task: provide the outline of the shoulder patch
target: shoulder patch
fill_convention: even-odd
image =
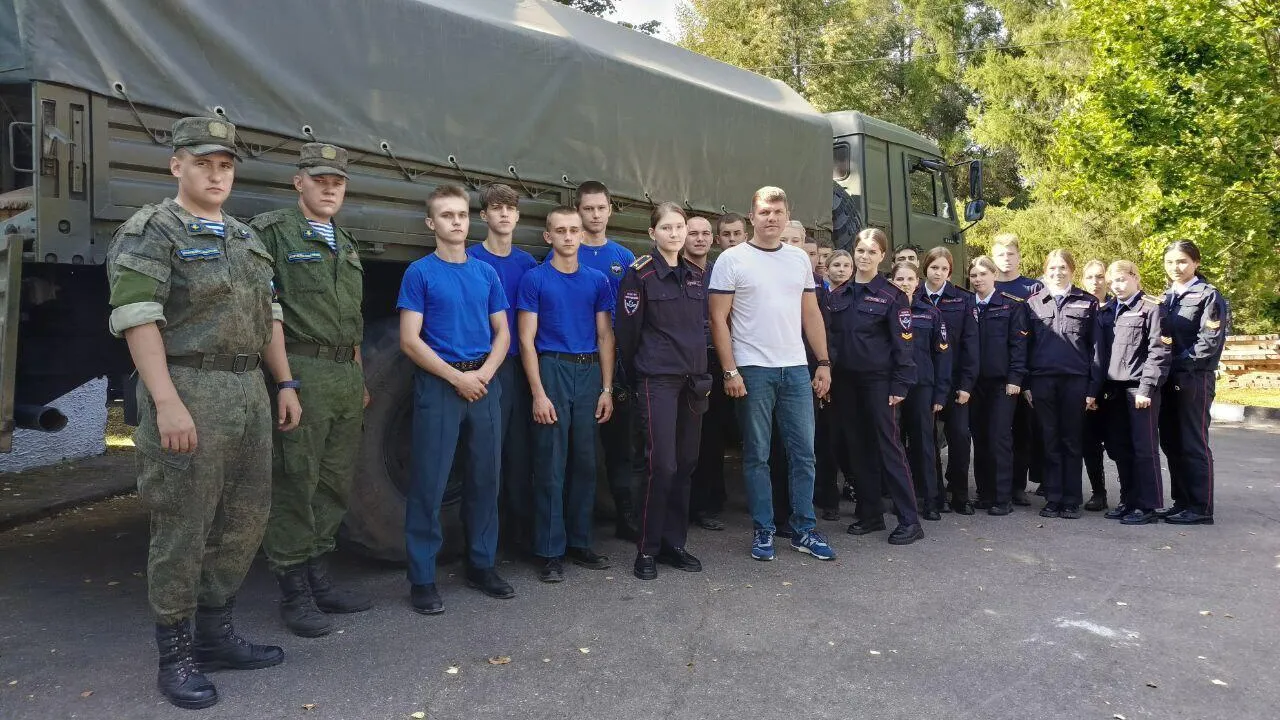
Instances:
[[[1149,294],[1143,294],[1142,297],[1143,300],[1155,306],[1160,306],[1163,304],[1162,301]]]
[[[158,212],[159,208],[157,205],[145,205],[135,213],[118,228],[117,234],[122,235],[140,235],[151,218]]]
[[[649,255],[644,255],[639,257],[632,263],[630,267],[635,270],[640,270],[652,261],[652,257]]]
[[[1024,299],[1013,294],[1001,290],[1001,295],[1007,299],[1015,301],[1019,303],[1023,303],[1026,301]]]

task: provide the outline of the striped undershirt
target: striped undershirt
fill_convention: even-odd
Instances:
[[[324,238],[332,252],[336,254],[337,250],[334,226],[329,223],[323,223],[316,221],[308,220],[308,222],[313,229]]]
[[[225,227],[225,222],[214,221],[204,218],[199,218],[205,227],[220,237],[225,237],[226,228]]]

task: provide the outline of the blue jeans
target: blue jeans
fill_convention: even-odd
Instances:
[[[597,424],[594,412],[603,387],[599,364],[577,364],[544,354],[539,360],[541,383],[556,412],[557,422],[551,425],[533,424],[534,553],[540,557],[551,558],[563,556],[567,547],[590,548],[596,485],[596,446]]]
[[[814,529],[816,522],[813,506],[815,472],[813,392],[808,368],[804,365],[781,368],[743,366],[739,368],[748,394],[736,402],[743,443],[742,454],[743,473],[749,510],[755,529],[775,530],[769,460],[775,413],[787,457],[788,483],[792,512],[790,523],[794,530],[801,533]]]
[[[407,499],[405,528],[409,581],[416,585],[435,583],[436,557],[443,542],[440,509],[457,452],[465,466],[462,511],[467,538],[469,566],[476,569],[493,568],[495,561],[498,533],[498,505],[502,440],[500,404],[502,392],[501,383],[490,383],[488,395],[474,402],[464,401],[447,381],[418,369],[415,373],[411,465],[411,483]]]

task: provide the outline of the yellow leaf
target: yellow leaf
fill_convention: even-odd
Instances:
[[[783,581],[782,584],[784,586],[790,586],[793,584],[789,581]]]
[[[94,694],[94,690],[86,690],[80,693],[80,697],[84,698],[88,698]]]
[[[584,654],[588,654],[590,651],[590,649],[586,647],[581,647],[583,648],[579,648],[580,653]]]
[[[455,665],[447,668],[445,672],[448,674],[459,674],[459,667]]]
[[[317,705],[313,703],[308,703],[301,706],[303,710],[310,711],[316,709]]]
[[[423,720],[426,716],[425,712],[418,711],[411,714],[410,717],[416,720]]]
[[[511,658],[507,656],[496,656],[488,658],[488,663],[492,665],[503,665],[511,663]]]

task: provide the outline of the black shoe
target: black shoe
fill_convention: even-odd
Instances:
[[[777,525],[774,532],[774,536],[786,539],[792,538],[795,534],[793,529],[788,522]]]
[[[966,500],[960,501],[954,500],[950,503],[950,507],[955,513],[966,516],[971,516],[975,514],[975,510],[972,504]]]
[[[470,587],[478,590],[490,597],[498,599],[509,599],[514,597],[515,593],[510,584],[506,581],[492,568],[472,568],[468,567],[466,571],[466,584]]]
[[[863,535],[875,532],[883,531],[887,529],[883,519],[875,519],[871,520],[857,520],[848,526],[847,533],[853,535]]]
[[[633,573],[635,577],[641,580],[654,580],[657,576],[655,557],[650,555],[641,554],[637,554],[633,567]]]
[[[952,507],[949,503],[945,502],[939,502],[936,507],[936,508],[939,513],[948,514],[955,512]]]
[[[723,531],[726,525],[714,515],[710,513],[705,514],[701,514],[694,518],[693,522],[700,528],[711,531]]]
[[[1073,504],[1065,504],[1061,506],[1060,517],[1064,519],[1078,519],[1082,517],[1081,509],[1079,505]]]
[[[690,554],[683,548],[663,548],[656,557],[657,561],[683,571],[688,572],[702,572],[702,566],[699,560]]]
[[[924,510],[921,514],[921,516],[924,520],[936,522],[941,520],[941,516],[937,510],[931,508]]]
[[[564,581],[563,562],[560,557],[546,559],[545,565],[539,573],[539,580],[546,583],[558,583]]]
[[[343,590],[335,588],[330,577],[326,557],[321,556],[308,560],[306,567],[309,586],[317,608],[325,613],[342,614],[356,613],[369,610],[373,604],[371,598],[364,594],[350,589]]]
[[[976,510],[985,510],[989,509],[996,504],[992,501],[980,499],[972,503],[972,507]]]
[[[1135,508],[1120,519],[1121,524],[1130,525],[1142,525],[1155,522],[1159,520],[1154,511]]]
[[[924,533],[920,525],[915,524],[911,525],[898,525],[890,534],[888,538],[888,543],[894,545],[908,545],[924,538]]]
[[[571,547],[567,549],[566,556],[576,565],[589,569],[600,570],[609,568],[611,564],[608,557],[595,552],[590,548],[579,548]]]
[[[823,521],[839,521],[841,518],[840,513],[838,508],[829,508],[820,510],[820,516]]]
[[[1163,518],[1165,522],[1177,525],[1195,525],[1199,524],[1210,525],[1214,524],[1213,516],[1188,508],[1178,513],[1169,515]]]
[[[1105,511],[1108,507],[1107,497],[1105,493],[1093,493],[1084,506],[1084,510],[1092,512]]]
[[[226,604],[220,607],[197,607],[194,625],[194,657],[203,672],[221,669],[248,670],[260,669],[280,664],[284,659],[284,650],[278,646],[258,645],[250,643],[235,633],[233,622],[234,598],[229,598]]]
[[[1104,517],[1108,519],[1121,519],[1133,509],[1122,502],[1119,503],[1113,508],[1105,513]],[[1153,514],[1159,516],[1159,511],[1154,511]]]
[[[318,608],[311,592],[308,577],[308,568],[304,565],[297,565],[276,573],[276,578],[281,592],[280,611],[281,617],[289,631],[298,636],[311,638],[325,635],[332,631],[333,625],[327,616]]]
[[[1014,490],[1012,493],[1012,504],[1020,506],[1030,506],[1030,501],[1026,496],[1025,491],[1021,490]]]
[[[412,585],[410,597],[412,607],[416,612],[429,615],[442,613],[444,609],[442,600],[434,583],[422,585]]]
[[[1011,503],[994,503],[987,511],[987,515],[998,516],[1005,516],[1012,513],[1012,507]]]
[[[155,624],[155,638],[159,656],[157,682],[157,687],[164,697],[176,706],[185,709],[200,709],[210,707],[219,701],[215,686],[197,669],[193,654],[193,642],[189,620],[183,620],[171,625]]]
[[[1045,506],[1039,511],[1039,516],[1047,518],[1057,518],[1061,516],[1062,507],[1060,503],[1054,502],[1047,502]]]
[[[1176,515],[1188,509],[1184,506],[1175,503],[1169,508],[1156,510],[1155,513],[1159,518],[1163,519],[1171,515]]]

